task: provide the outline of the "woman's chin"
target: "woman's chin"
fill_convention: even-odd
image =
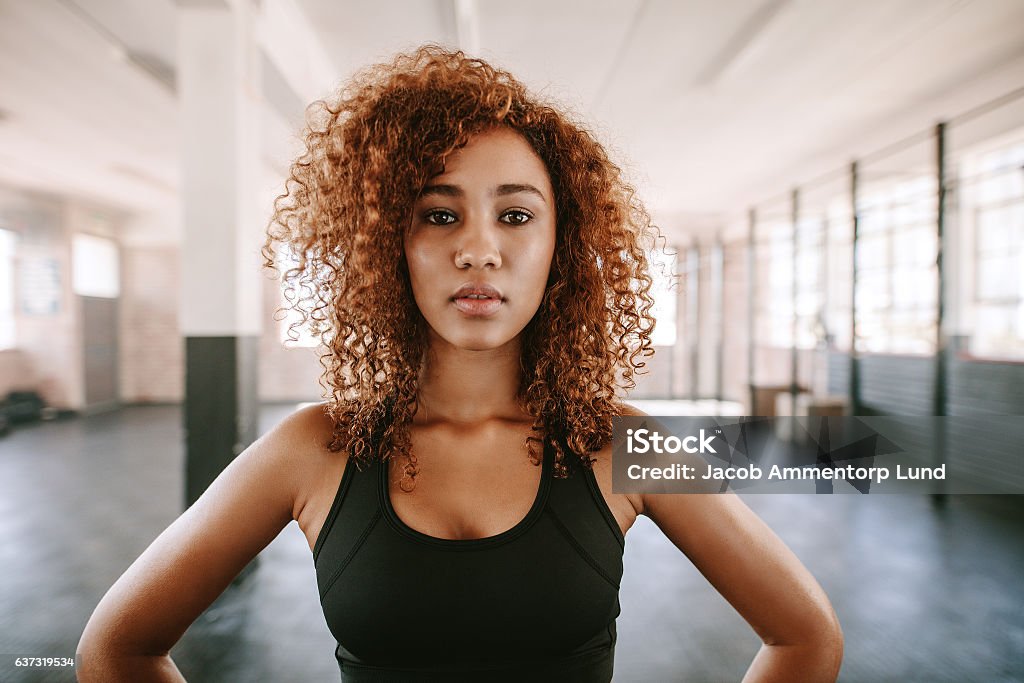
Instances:
[[[448,335],[444,335],[449,344],[456,349],[467,351],[487,351],[496,350],[506,346],[515,339],[515,335],[510,336],[506,334],[495,334],[493,330],[490,334],[477,333],[461,334],[457,333]]]

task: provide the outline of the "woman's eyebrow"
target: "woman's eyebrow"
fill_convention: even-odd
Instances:
[[[421,198],[434,195],[450,197],[463,197],[465,192],[459,187],[454,185],[442,184],[435,184],[424,187],[420,195]]]
[[[532,185],[528,184],[502,184],[497,187],[495,194],[498,196],[520,193],[527,193],[534,194],[546,203],[545,195],[538,189]]]
[[[546,199],[543,193],[533,185],[520,183],[499,184],[492,194],[495,196],[502,196],[524,192],[536,195],[539,198],[546,203]],[[425,187],[421,193],[420,198],[429,196],[464,197],[465,193],[463,189],[457,185],[445,184],[432,184]]]

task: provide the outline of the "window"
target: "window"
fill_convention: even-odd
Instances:
[[[754,291],[755,325],[755,338],[759,346],[784,348],[792,345],[793,298],[793,256],[792,225],[786,221],[777,219],[772,221],[757,222],[755,239],[756,279]]]
[[[810,216],[799,222],[797,233],[797,260],[795,272],[797,291],[795,312],[797,319],[797,330],[796,347],[803,349],[812,349],[817,347],[819,343],[824,341],[825,332],[823,318],[824,291],[823,286],[823,255],[825,236],[825,220],[821,217]]]
[[[825,290],[827,301],[823,311],[826,333],[831,337],[833,349],[844,351],[850,351],[852,288],[852,219],[849,193],[840,193],[828,204],[826,233],[827,269]]]
[[[16,334],[14,308],[14,272],[16,236],[12,231],[0,229],[0,350],[15,348],[16,342]]]
[[[1024,140],[966,158],[962,168],[964,218],[971,223],[965,228],[975,236],[971,253],[974,263],[969,303],[974,323],[969,348],[975,355],[1001,357],[1024,357],[1024,228]]]
[[[822,314],[825,291],[823,285],[825,222],[823,217],[815,215],[801,219],[796,233],[797,249],[794,255],[794,233],[791,220],[778,219],[757,224],[757,232],[763,235],[756,245],[757,269],[757,285],[754,292],[757,330],[756,338],[768,342],[764,345],[780,348],[795,346],[805,349],[814,349],[825,336]],[[796,338],[792,335],[795,315]]]
[[[857,351],[899,353],[935,353],[936,298],[938,286],[936,262],[937,250],[935,222],[936,191],[934,178],[924,176],[902,181],[877,185],[864,193],[859,203],[859,232],[857,250]]]
[[[83,296],[110,298],[118,298],[120,289],[119,268],[119,256],[117,246],[113,240],[85,234],[75,234],[72,243],[72,280],[74,293]]]

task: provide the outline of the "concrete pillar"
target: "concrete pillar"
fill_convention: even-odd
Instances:
[[[177,81],[181,115],[182,279],[180,322],[185,344],[186,505],[192,504],[229,462],[257,437],[257,356],[261,322],[260,300],[262,289],[259,252],[267,217],[260,204],[259,177],[262,159],[258,122],[261,109],[258,49],[253,38],[255,10],[250,0],[232,2],[180,3]]]
[[[719,401],[724,401],[724,346],[726,335],[726,323],[724,289],[724,245],[722,238],[721,231],[716,233],[711,253],[711,269],[712,304],[711,309],[715,322],[714,341],[715,377],[713,396]]]
[[[701,245],[695,240],[686,251],[687,263],[686,267],[687,277],[687,313],[686,326],[688,331],[687,340],[689,354],[688,379],[688,399],[693,400],[700,399],[701,323],[702,319],[701,310],[702,285],[701,278]]]

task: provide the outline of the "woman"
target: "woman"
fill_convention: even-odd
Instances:
[[[835,680],[841,657],[842,637],[830,603],[814,579],[775,535],[734,495],[625,495],[612,492],[610,466],[612,417],[639,413],[615,399],[650,352],[651,308],[645,251],[653,243],[649,218],[599,144],[563,114],[534,100],[511,75],[455,52],[429,46],[362,73],[312,125],[276,211],[264,254],[286,245],[299,262],[284,274],[293,306],[322,334],[328,403],[296,412],[241,454],[196,502],[155,541],[103,598],[79,645],[81,680],[181,680],[168,652],[187,627],[286,524],[297,519],[313,552],[322,603],[345,681],[610,681],[624,537],[638,515],[647,514],[748,621],[765,642],[746,676],[750,681]]]

